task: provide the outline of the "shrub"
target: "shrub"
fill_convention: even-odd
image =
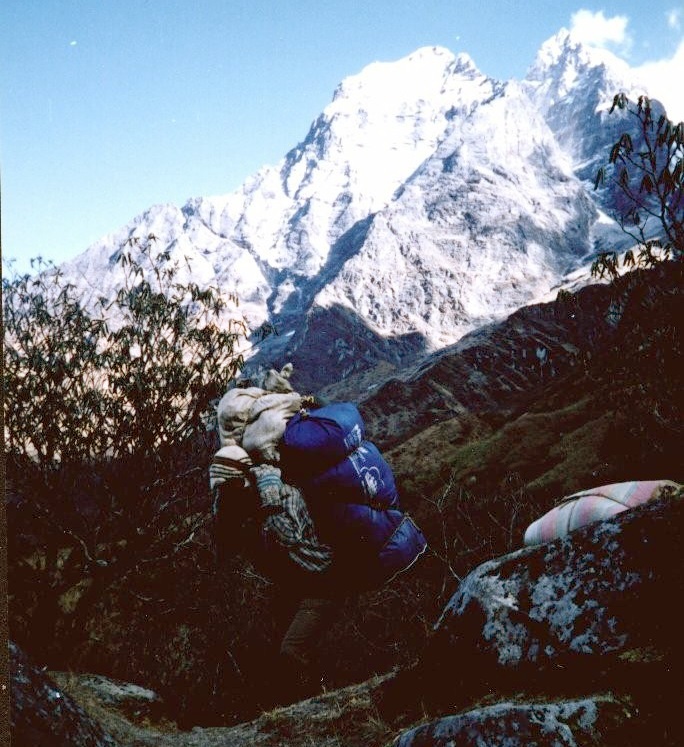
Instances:
[[[41,263],[39,274],[3,280],[5,428],[6,448],[11,455],[31,458],[43,471],[100,460],[136,456],[140,462],[156,466],[164,462],[164,449],[196,434],[212,398],[221,393],[242,365],[242,356],[235,351],[238,340],[247,332],[243,321],[227,311],[238,304],[235,296],[224,296],[212,287],[202,291],[196,283],[179,281],[180,266],[167,251],[156,252],[153,239],[142,245],[131,243],[119,252],[115,263],[122,270],[122,284],[113,302],[100,297],[85,306],[76,287],[65,279],[61,270]]]
[[[681,259],[684,249],[684,121],[676,124],[667,118],[647,96],[640,96],[635,104],[622,93],[615,95],[611,111],[626,111],[636,123],[635,133],[624,132],[612,147],[607,165],[599,169],[595,182],[596,189],[608,182],[618,195],[618,209],[614,216],[624,232],[633,238],[638,248],[637,257],[631,250],[626,253],[623,262],[626,267],[650,267],[662,259]],[[619,261],[616,252],[605,252],[598,255],[591,273],[616,279],[619,274]]]
[[[198,549],[209,515],[205,465],[215,446],[205,428],[213,398],[222,393],[243,363],[237,347],[247,328],[237,314],[237,299],[212,288],[201,290],[195,283],[182,281],[182,266],[166,251],[157,251],[153,235],[145,241],[130,240],[115,257],[114,268],[123,279],[114,301],[96,298],[86,302],[59,269],[38,261],[38,274],[3,279],[4,344],[3,363],[5,450],[7,458],[11,627],[14,637],[34,653],[65,667],[76,644],[83,639],[92,612],[111,589],[153,569],[173,564],[178,556]]]

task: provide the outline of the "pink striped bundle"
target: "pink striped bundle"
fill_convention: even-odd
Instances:
[[[678,483],[666,480],[636,481],[618,483],[589,489],[575,493],[562,499],[559,504],[534,522],[526,530],[524,536],[524,544],[529,546],[551,541],[592,522],[602,520],[656,498],[660,496],[664,488],[670,487],[675,490],[681,487]]]

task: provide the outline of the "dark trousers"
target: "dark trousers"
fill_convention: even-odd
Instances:
[[[333,620],[338,604],[331,598],[302,598],[299,604],[281,642],[280,655],[304,667],[309,667],[314,657],[313,652],[318,642]]]
[[[336,619],[342,606],[344,597],[337,594],[324,594],[315,588],[308,588],[306,596],[299,597],[287,595],[276,600],[277,616],[281,622],[282,635],[279,652],[277,674],[275,678],[276,698],[280,703],[292,702],[309,697],[321,691],[324,674],[321,667],[318,648],[321,641]]]

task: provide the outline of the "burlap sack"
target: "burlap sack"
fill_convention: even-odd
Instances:
[[[302,396],[292,390],[289,378],[292,373],[292,367],[289,363],[279,372],[270,369],[260,380],[265,387],[254,386],[230,389],[221,399],[217,408],[217,415],[220,446],[224,447],[233,444],[238,444],[251,455],[254,462],[279,462],[279,456],[277,446],[284,432],[287,421],[303,407]]]

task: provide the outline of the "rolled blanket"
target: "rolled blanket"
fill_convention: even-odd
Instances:
[[[534,522],[526,530],[524,536],[524,544],[529,546],[552,541],[590,523],[604,519],[659,497],[668,489],[675,490],[681,488],[678,483],[666,480],[635,481],[611,484],[577,492],[562,499],[559,504]]]

